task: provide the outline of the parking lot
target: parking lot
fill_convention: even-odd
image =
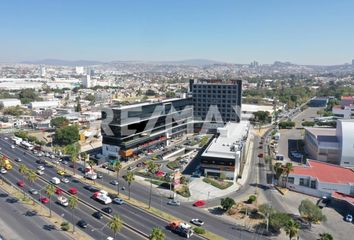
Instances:
[[[284,162],[292,162],[296,164],[302,164],[302,159],[301,154],[304,155],[306,154],[303,151],[303,145],[304,131],[301,124],[304,121],[313,121],[316,116],[317,118],[317,111],[323,108],[308,108],[296,116],[293,120],[296,123],[295,128],[291,129],[279,129],[280,135],[280,139],[278,143],[278,154],[284,155]]]

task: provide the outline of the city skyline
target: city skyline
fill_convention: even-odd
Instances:
[[[80,59],[106,62],[113,61],[178,61],[190,59],[207,59],[229,63],[249,63],[255,60],[263,64],[279,61],[287,61],[298,64],[319,65],[333,65],[350,63],[354,55],[352,40],[354,36],[353,25],[354,17],[351,13],[354,3],[349,1],[336,2],[332,1],[299,1],[295,3],[276,1],[255,1],[251,3],[243,3],[231,1],[182,1],[174,2],[154,1],[150,2],[138,1],[129,2],[107,1],[103,4],[80,1],[69,1],[51,2],[38,0],[34,2],[14,1],[3,3],[3,13],[0,18],[3,23],[3,36],[0,47],[0,62],[11,62],[34,61],[45,59],[79,60]]]

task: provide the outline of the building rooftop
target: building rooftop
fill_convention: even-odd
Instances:
[[[113,109],[120,110],[132,108],[141,107],[153,104],[163,103],[170,102],[178,100],[187,99],[185,98],[169,98],[171,99],[158,100],[154,101],[150,101],[138,103],[131,104],[115,107],[111,108]]]
[[[305,130],[309,132],[315,136],[317,139],[319,136],[324,137],[324,136],[331,137],[335,137],[336,135],[336,129],[334,128],[318,128],[306,127]]]
[[[353,101],[354,99],[354,97],[352,96],[341,96],[341,100],[348,100],[351,101],[349,100]]]
[[[340,166],[318,161],[312,160],[308,160],[308,166],[295,166],[291,174],[303,175],[310,176],[317,179],[321,182],[333,183],[352,184],[354,183],[354,171],[350,169],[346,168]]]
[[[248,132],[249,126],[249,121],[242,121],[238,123],[231,122],[227,123],[224,127],[217,129],[220,135],[212,140],[212,141],[203,153],[202,156],[207,157],[211,157],[230,158],[234,159],[237,149]]]

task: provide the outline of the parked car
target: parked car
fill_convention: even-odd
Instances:
[[[174,199],[170,199],[172,200],[169,200],[167,204],[169,205],[176,206],[180,206],[180,201]]]
[[[345,218],[345,221],[350,222],[354,221],[353,220],[353,218],[351,214],[347,214]]]
[[[190,222],[194,224],[194,225],[201,226],[205,223],[201,220],[196,218],[197,219],[192,219]]]

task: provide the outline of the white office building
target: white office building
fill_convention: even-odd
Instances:
[[[330,128],[305,128],[305,150],[309,155],[310,158],[320,161],[329,162],[329,163],[338,164],[344,167],[354,167],[354,119],[341,119],[337,121],[337,125],[336,129]]]
[[[21,101],[17,99],[0,99],[0,105],[5,108],[19,105],[20,107],[21,105]]]
[[[60,103],[59,100],[51,100],[49,101],[39,101],[31,102],[29,105],[30,108],[33,109],[43,109],[54,108],[58,107]]]

